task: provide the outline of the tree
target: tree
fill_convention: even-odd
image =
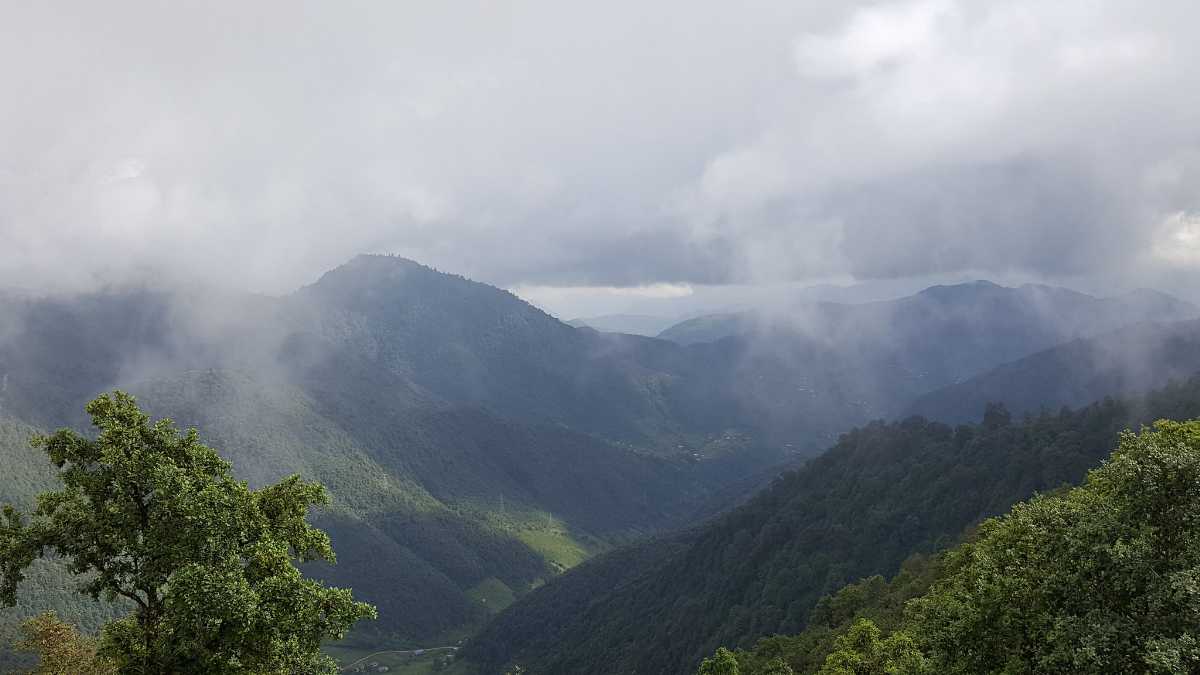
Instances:
[[[1062,495],[1036,498],[1013,508],[1009,514],[983,523],[976,541],[965,544],[946,555],[947,574],[924,597],[912,602],[910,624],[941,672],[1200,672],[1200,503],[1200,422],[1160,422],[1139,434],[1125,432],[1109,461],[1089,474],[1085,484]]]
[[[924,656],[911,637],[902,632],[896,632],[882,640],[879,628],[869,619],[858,619],[846,633],[837,638],[834,650],[827,658],[818,675],[915,675],[928,672]]]
[[[40,662],[30,675],[114,675],[118,672],[112,661],[97,654],[97,646],[94,639],[82,635],[72,626],[64,622],[53,612],[48,612],[27,620],[20,626],[24,637],[13,646],[20,651],[35,652]]]
[[[780,658],[773,658],[766,663],[762,671],[762,675],[794,675],[793,669]]]
[[[739,675],[739,668],[737,660],[734,654],[724,647],[720,647],[713,656],[703,660],[696,675]]]
[[[991,402],[986,405],[982,421],[982,425],[985,429],[992,430],[998,429],[1009,426],[1012,420],[1011,414],[1003,403],[995,402]]]
[[[293,476],[256,491],[233,478],[230,465],[200,441],[195,429],[180,434],[169,419],[152,423],[130,395],[118,391],[93,400],[86,409],[99,433],[93,441],[67,429],[33,439],[58,469],[63,489],[42,494],[30,519],[6,504],[0,526],[0,601],[11,606],[24,571],[36,558],[51,553],[65,558],[72,573],[82,575],[81,590],[95,599],[120,600],[132,606],[132,614],[103,626],[98,651],[124,673],[304,673],[333,671],[333,663],[318,651],[323,640],[340,639],[357,620],[376,616],[373,607],[353,600],[349,590],[326,587],[301,575],[295,562],[335,559],[328,537],[304,520],[310,507],[328,504],[323,486]]]

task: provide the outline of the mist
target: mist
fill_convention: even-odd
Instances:
[[[1106,293],[1147,285],[1193,298],[1199,288],[1200,147],[1193,126],[1200,109],[1200,55],[1190,30],[1200,17],[1193,3],[1073,2],[930,2],[730,5],[706,2],[565,6],[559,3],[192,3],[21,3],[5,7],[0,25],[0,143],[0,287],[80,291],[106,284],[174,283],[278,294],[287,293],[360,252],[392,252],[499,286],[576,297],[553,310],[564,318],[612,310],[611,289],[700,288],[749,287],[896,281],[933,277],[1043,280]]]

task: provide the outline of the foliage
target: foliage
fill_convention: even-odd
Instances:
[[[793,670],[782,658],[773,658],[767,662],[761,670],[762,675],[795,675]]]
[[[813,650],[832,635],[820,673],[914,673],[1135,672],[1191,673],[1200,669],[1200,654],[1194,633],[1200,619],[1200,493],[1200,422],[1159,421],[1139,434],[1124,432],[1109,460],[1090,472],[1082,487],[1040,496],[1014,506],[1007,514],[984,522],[965,542],[934,559],[916,560],[917,573],[903,573],[888,583],[874,577],[845,588],[820,603],[807,630],[797,636],[763,639],[752,650],[735,655],[743,673],[770,673],[762,662],[781,653],[801,672],[814,672]],[[896,599],[911,598],[899,609]],[[847,626],[846,616],[858,617]]]
[[[714,655],[703,660],[697,672],[700,675],[739,675],[739,669],[737,661],[733,654],[723,647],[718,649]]]
[[[194,428],[180,435],[168,419],[152,423],[130,396],[120,392],[99,397],[86,407],[100,433],[94,441],[67,429],[35,440],[58,469],[63,489],[41,494],[32,520],[6,505],[0,535],[0,600],[12,605],[24,571],[36,559],[50,552],[67,560],[70,572],[81,576],[81,590],[95,599],[124,599],[134,605],[133,614],[104,625],[99,650],[125,673],[308,672],[329,667],[319,652],[321,640],[340,638],[356,620],[375,615],[372,607],[353,601],[348,590],[325,587],[301,576],[293,561],[334,560],[328,536],[304,522],[309,506],[327,503],[323,487],[292,477],[256,491],[233,479],[229,465],[201,443]]]
[[[759,639],[752,648],[737,651],[736,655],[743,672],[749,675],[768,675],[777,671],[776,661],[797,673],[814,673],[823,666],[828,655],[835,650],[835,643],[860,619],[868,620],[886,635],[902,627],[906,602],[926,593],[942,571],[941,557],[917,554],[905,561],[900,570],[890,581],[876,575],[848,585],[820,600],[810,614],[806,628],[797,635],[775,635]]]
[[[834,651],[828,655],[817,675],[916,675],[928,671],[924,656],[911,637],[902,632],[896,632],[882,639],[880,629],[868,619],[858,619],[847,632],[839,636],[835,642]]]
[[[1200,651],[1195,632],[1200,622],[1200,421],[1184,423],[1161,421],[1140,434],[1124,433],[1110,460],[1089,474],[1086,484],[1063,495],[1036,498],[981,526],[978,539],[948,553],[946,574],[927,595],[913,602],[910,624],[941,672],[1194,672],[1200,668]]]
[[[81,635],[75,627],[62,621],[51,611],[26,620],[21,627],[23,638],[14,645],[18,650],[36,653],[38,658],[38,666],[31,671],[32,675],[116,675],[118,669],[111,660],[98,654],[97,644],[93,638]]]

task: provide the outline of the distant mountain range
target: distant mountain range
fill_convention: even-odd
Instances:
[[[1005,288],[985,283],[933,288],[901,300],[860,305],[807,304],[785,318],[740,314],[718,340],[683,339],[688,322],[670,329],[681,342],[570,327],[507,292],[395,257],[362,255],[294,293],[281,297],[211,293],[200,289],[122,289],[68,297],[42,297],[30,292],[0,294],[0,422],[15,430],[87,427],[82,405],[102,391],[118,386],[136,394],[150,413],[200,427],[202,436],[232,461],[238,475],[258,485],[297,471],[330,487],[335,505],[318,519],[331,533],[340,561],[336,567],[309,569],[380,605],[379,632],[422,642],[478,625],[508,602],[597,552],[647,534],[686,524],[739,501],[780,462],[793,462],[822,450],[855,425],[924,405],[922,396],[1079,337],[1100,334],[1148,320],[1168,321],[1196,316],[1195,307],[1156,293],[1105,300],[1052,287]],[[1,495],[27,503],[50,477],[16,432],[0,436]],[[21,611],[38,609],[32,597]]]
[[[661,336],[698,349],[737,355],[715,362],[737,364],[741,395],[756,402],[755,413],[773,421],[767,427],[799,439],[819,439],[822,445],[833,443],[838,432],[869,419],[901,416],[916,398],[988,371],[995,366],[1077,339],[1148,321],[1173,321],[1197,317],[1197,307],[1156,292],[1138,292],[1114,298],[1098,298],[1061,288],[1030,285],[1010,289],[986,281],[952,286],[938,286],[898,300],[849,305],[829,303],[801,304],[786,313],[749,313],[696,318],[666,330]],[[824,428],[813,420],[830,422]]]
[[[651,337],[656,336],[664,330],[678,323],[677,319],[649,315],[629,314],[612,314],[592,317],[578,318],[566,322],[570,325],[579,328],[592,328],[599,331],[630,334]]]
[[[1008,340],[1017,351],[1031,343],[1048,341],[1048,346],[1076,337],[1095,334],[1121,326],[1146,321],[1166,321],[1196,317],[1200,312],[1195,305],[1156,291],[1142,289],[1112,298],[1099,298],[1058,287],[1030,284],[1013,288],[982,281],[949,286],[935,286],[901,299],[852,304],[802,301],[774,309],[704,315],[685,320],[663,330],[656,336],[682,344],[692,344],[769,331],[792,332],[799,336],[837,340],[856,333],[872,341],[883,337],[877,327],[884,325],[900,330],[902,340],[916,334],[946,334],[949,329],[976,340],[987,331],[998,330],[997,347],[1003,349],[1002,340]]]
[[[974,421],[989,402],[1004,403],[1013,414],[1023,415],[1065,405],[1076,406],[1107,396],[1125,396],[1145,391],[1172,380],[1184,380],[1200,371],[1200,321],[1184,321],[1171,323],[1144,323],[1089,338],[1081,338],[1002,365],[967,380],[921,396],[909,408],[910,413],[950,422]]]

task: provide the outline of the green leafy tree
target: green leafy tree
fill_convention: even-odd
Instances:
[[[946,574],[925,597],[912,601],[910,625],[942,673],[1020,672],[1200,672],[1200,495],[1200,422],[1160,422],[1139,434],[1125,432],[1110,460],[1090,473],[1085,484],[1061,496],[1036,498],[1013,508],[1009,514],[983,523],[978,539],[948,553]]]
[[[881,639],[881,630],[869,619],[858,619],[849,630],[835,641],[835,650],[828,656],[818,675],[915,675],[929,672],[924,656],[912,638],[903,632],[897,632]]]
[[[770,660],[766,663],[761,671],[762,675],[794,675],[793,669],[786,663],[782,659],[777,657]]]
[[[722,647],[717,650],[713,656],[703,660],[696,675],[739,675],[740,672],[738,663],[734,654],[726,648]]]
[[[93,441],[67,429],[34,440],[57,468],[63,489],[39,495],[36,511],[28,519],[6,504],[0,526],[0,601],[12,606],[25,569],[38,557],[52,553],[65,559],[72,573],[82,576],[81,590],[95,599],[120,600],[132,607],[132,614],[103,626],[98,651],[123,673],[331,673],[334,664],[319,652],[321,641],[341,638],[357,620],[375,616],[373,607],[353,600],[349,590],[326,587],[301,575],[295,562],[335,559],[328,537],[304,520],[310,507],[328,503],[323,487],[294,476],[256,491],[233,478],[230,465],[200,441],[194,428],[180,434],[169,419],[152,423],[131,396],[118,391],[93,400],[86,409],[100,433]]]
[[[27,620],[21,625],[22,639],[14,645],[18,650],[37,653],[39,664],[30,675],[116,675],[117,669],[111,660],[98,655],[96,642],[93,638],[79,634],[75,627],[64,622],[53,612],[47,612]]]

